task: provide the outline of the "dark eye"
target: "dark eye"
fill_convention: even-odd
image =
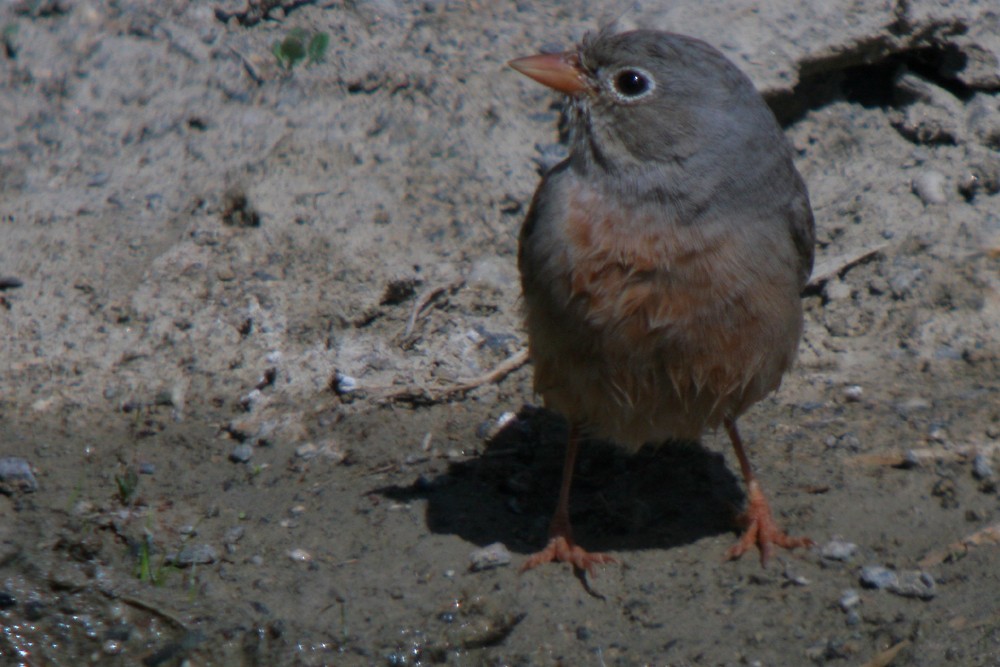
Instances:
[[[614,89],[625,98],[632,98],[640,96],[647,92],[651,89],[652,85],[648,75],[640,71],[633,69],[627,69],[618,73],[614,79]]]

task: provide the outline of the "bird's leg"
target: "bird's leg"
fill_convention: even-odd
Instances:
[[[579,443],[579,431],[575,425],[571,425],[569,435],[563,468],[558,503],[549,528],[549,542],[545,548],[529,557],[521,568],[521,572],[552,561],[571,563],[577,572],[585,571],[591,575],[595,575],[594,566],[617,562],[613,557],[602,553],[591,553],[576,545],[573,540],[569,512],[570,491]]]
[[[768,503],[750,465],[734,420],[728,418],[724,424],[735,451],[747,489],[748,505],[746,512],[740,516],[739,521],[744,530],[740,540],[727,551],[726,559],[736,559],[755,546],[759,547],[761,564],[765,566],[773,551],[773,544],[788,549],[799,547],[811,546],[815,543],[811,539],[802,537],[797,538],[789,536],[781,530],[775,522]]]

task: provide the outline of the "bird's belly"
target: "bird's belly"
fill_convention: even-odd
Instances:
[[[660,229],[649,235],[599,234],[599,220],[592,219],[589,229],[570,230],[565,257],[557,264],[563,268],[544,300],[527,299],[529,330],[536,385],[547,405],[598,436],[634,446],[670,438],[696,438],[726,418],[734,417],[775,389],[794,358],[802,326],[801,308],[794,278],[768,275],[733,260],[745,255],[730,246],[741,239],[680,228]]]

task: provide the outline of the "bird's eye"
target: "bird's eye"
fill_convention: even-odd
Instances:
[[[630,68],[622,70],[616,74],[613,81],[613,85],[616,93],[627,99],[634,99],[642,96],[649,92],[653,87],[653,83],[649,75],[640,70]]]

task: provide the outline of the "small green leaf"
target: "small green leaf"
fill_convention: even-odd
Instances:
[[[124,505],[130,504],[136,492],[139,482],[139,478],[134,468],[128,466],[123,475],[116,475],[115,480],[117,487],[119,500]]]
[[[329,34],[320,32],[314,34],[310,40],[307,48],[309,63],[318,63],[323,61],[329,44]]]

